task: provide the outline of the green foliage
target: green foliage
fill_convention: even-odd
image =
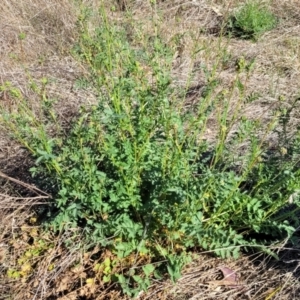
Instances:
[[[262,34],[267,31],[272,29],[276,26],[277,20],[273,13],[263,4],[259,1],[252,1],[248,1],[230,18],[227,30],[234,36],[236,36],[247,39],[256,39]]]
[[[245,84],[239,74],[250,76],[253,63],[240,58],[236,80],[230,91],[222,91],[211,97],[219,83],[213,72],[203,66],[208,83],[203,97],[193,112],[186,110],[172,83],[171,68],[173,53],[159,35],[144,38],[133,45],[128,39],[124,29],[112,24],[106,16],[105,11],[100,8],[100,27],[89,33],[87,21],[91,12],[85,9],[80,16],[78,24],[81,32],[80,39],[74,50],[74,55],[89,67],[90,75],[89,82],[79,80],[80,87],[91,85],[98,93],[98,103],[91,107],[81,107],[79,118],[75,121],[67,135],[63,134],[46,93],[47,79],[31,87],[42,97],[38,116],[34,113],[29,101],[22,96],[20,91],[6,82],[0,90],[8,92],[19,101],[17,112],[9,112],[1,107],[2,122],[21,143],[28,148],[36,159],[35,165],[31,170],[34,176],[45,179],[58,192],[54,195],[56,206],[51,225],[54,230],[62,230],[67,227],[84,227],[87,238],[108,248],[115,256],[115,261],[107,260],[100,266],[103,282],[118,281],[126,293],[132,296],[150,285],[150,276],[161,278],[164,270],[168,272],[173,282],[179,278],[181,269],[189,260],[188,250],[192,247],[213,251],[222,257],[238,257],[241,246],[266,247],[266,243],[259,243],[251,234],[276,234],[275,239],[284,234],[291,236],[294,229],[288,222],[284,223],[276,214],[300,188],[298,165],[300,150],[299,137],[286,141],[287,152],[294,159],[281,162],[275,154],[271,159],[264,144],[264,138],[256,134],[263,128],[258,120],[249,120],[240,114],[244,104],[254,100],[256,95],[245,95]],[[246,33],[256,35],[268,27],[259,22],[263,15],[248,3],[236,18]],[[216,143],[208,145],[202,137],[208,120],[213,113],[218,123],[219,131]],[[288,122],[277,113],[264,130],[267,134],[273,131],[281,134]],[[230,102],[233,91],[239,91],[241,101],[230,111]],[[116,264],[130,258],[132,265],[124,264],[121,272],[116,272]],[[235,150],[247,142],[248,148],[243,154],[237,156]],[[55,135],[50,135],[53,122],[58,128]],[[229,133],[234,125],[238,125],[234,135],[229,137]],[[140,257],[145,258],[144,264],[138,263]],[[296,196],[294,204],[299,205],[299,200]]]

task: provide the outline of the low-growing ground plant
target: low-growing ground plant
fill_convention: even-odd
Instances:
[[[206,91],[192,111],[185,108],[184,99],[188,87],[179,92],[172,83],[171,66],[174,53],[161,37],[159,31],[151,36],[144,36],[136,30],[135,44],[128,38],[125,29],[111,22],[107,16],[104,6],[99,6],[99,27],[91,32],[86,24],[92,12],[88,9],[82,10],[79,20],[80,38],[74,50],[74,56],[87,66],[90,74],[88,84],[97,92],[98,104],[88,107],[82,107],[78,118],[67,133],[61,130],[51,103],[44,93],[47,80],[41,81],[42,89],[35,87],[37,93],[42,93],[40,107],[36,112],[18,89],[5,82],[1,87],[17,102],[14,112],[1,107],[1,121],[10,131],[13,137],[25,146],[36,160],[31,170],[34,177],[46,178],[47,186],[52,187],[55,204],[49,224],[50,230],[59,231],[69,228],[83,227],[87,242],[97,243],[111,251],[113,259],[100,266],[104,282],[117,280],[127,294],[135,295],[150,285],[150,276],[161,278],[167,272],[173,281],[180,277],[180,270],[189,260],[188,249],[198,248],[214,252],[222,257],[238,257],[242,248],[256,248],[268,251],[267,247],[271,240],[259,239],[260,235],[269,236],[274,240],[292,235],[295,225],[285,220],[278,213],[294,194],[294,205],[299,206],[299,198],[296,193],[299,189],[299,135],[287,141],[284,153],[277,153],[270,158],[265,141],[268,134],[275,132],[282,137],[282,129],[286,125],[287,115],[274,110],[274,115],[268,124],[262,124],[260,119],[248,119],[241,115],[241,110],[249,99],[245,94],[247,79],[251,74],[251,62],[240,59],[239,68],[233,85],[226,90],[217,92],[217,76],[215,70],[204,69],[206,76]],[[264,24],[255,25],[249,21],[255,14],[246,10],[236,19],[247,34],[257,34],[266,29]],[[218,124],[218,132],[215,142],[209,143],[203,138],[209,118],[214,115]],[[240,93],[239,101],[232,111],[231,104],[233,92]],[[246,150],[238,155],[233,151],[241,144],[246,145]],[[263,136],[257,134],[261,129],[265,132]],[[53,135],[53,124],[58,128]],[[236,129],[234,134],[230,134],[234,125]]]
[[[277,19],[275,15],[271,12],[265,4],[258,1],[253,1],[251,0],[242,5],[229,19],[229,23],[227,29],[229,34],[238,37],[245,39],[255,39],[259,38],[259,36],[275,27],[277,23]]]

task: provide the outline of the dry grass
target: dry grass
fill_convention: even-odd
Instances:
[[[1,17],[0,24],[1,31],[0,36],[1,46],[0,53],[1,57],[0,68],[0,83],[2,84],[8,81],[14,86],[18,87],[26,97],[30,99],[32,103],[38,105],[40,95],[33,92],[30,83],[35,82],[38,86],[42,78],[46,77],[49,83],[47,86],[47,94],[50,99],[57,99],[56,109],[62,121],[67,123],[76,112],[81,104],[87,104],[94,101],[94,94],[90,91],[84,91],[76,89],[75,82],[76,79],[84,76],[84,69],[73,58],[70,54],[70,49],[73,45],[77,35],[76,26],[77,14],[76,7],[69,1],[50,0],[52,1],[5,1],[0,9],[0,13]],[[2,93],[0,100],[10,107],[14,105],[13,101],[6,93]],[[0,143],[4,143],[2,137]],[[6,147],[5,142],[2,148]]]
[[[155,294],[160,293],[162,299],[194,299],[265,299],[278,289],[270,299],[296,299],[299,291],[299,286],[293,272],[296,268],[290,268],[281,273],[278,269],[279,265],[276,266],[273,261],[263,255],[248,256],[244,257],[237,261],[227,260],[226,261],[203,254],[201,254],[195,259],[191,265],[187,267],[181,279],[174,285],[165,283],[159,286],[155,286],[155,290],[144,298],[151,299]],[[220,269],[225,266],[235,272],[238,277],[238,286],[232,287],[222,284],[223,275]]]
[[[261,120],[266,123],[270,120],[273,108],[279,105],[279,96],[287,100],[283,104],[288,107],[294,98],[299,96],[300,83],[300,1],[272,1],[272,9],[280,19],[279,26],[261,37],[258,42],[220,39],[218,35],[227,16],[242,1],[218,1],[200,0],[196,1],[168,0],[157,4],[159,25],[165,39],[177,49],[173,64],[173,74],[176,85],[182,87],[187,85],[191,87],[186,106],[191,107],[207,83],[202,70],[197,67],[204,63],[212,69],[216,60],[222,59],[219,49],[227,49],[226,60],[217,70],[221,90],[233,85],[238,60],[242,57],[256,62],[246,85],[246,94],[258,93],[259,97],[244,107],[244,114],[251,118],[261,115]],[[85,249],[79,231],[75,229],[58,236],[45,232],[39,224],[38,209],[46,210],[45,202],[49,197],[35,188],[27,171],[31,161],[26,152],[10,139],[8,133],[0,130],[0,184],[0,299],[80,299],[126,299],[113,284],[109,286],[96,281],[94,285],[86,285],[86,279],[93,276],[93,266],[106,255],[95,246]],[[62,125],[68,128],[70,120],[76,115],[79,105],[92,103],[96,100],[92,90],[75,89],[76,79],[85,75],[85,69],[69,55],[70,48],[76,39],[76,8],[72,1],[64,0],[4,0],[0,8],[0,84],[9,81],[19,89],[38,106],[39,97],[28,87],[29,78],[38,81],[46,76],[49,80],[47,93],[49,97],[58,99],[56,107]],[[154,281],[149,291],[140,295],[139,299],[245,299],[298,299],[300,290],[299,275],[299,244],[282,243],[276,247],[280,257],[279,263],[267,256],[246,254],[236,261],[219,259],[201,252],[184,271],[182,278],[174,285],[167,280],[159,282]],[[150,18],[156,13],[147,1],[116,1],[121,3],[110,16],[115,22],[125,23],[124,6],[132,10],[131,23],[127,24],[128,34],[133,35],[139,31],[151,34],[152,28]],[[237,289],[221,285],[222,274],[219,269],[222,265],[236,271],[240,285]],[[31,258],[32,270],[26,270],[22,264],[22,257],[38,247],[39,254]],[[22,279],[9,279],[6,275],[7,269],[23,269]],[[300,115],[296,108],[289,125],[291,135],[299,123]],[[213,140],[218,130],[212,117],[206,139]],[[9,106],[14,104],[7,94],[1,93],[0,100]],[[196,49],[200,44],[203,50],[194,55]],[[96,7],[98,1],[85,1]],[[275,143],[275,137],[269,136],[270,143]],[[64,242],[69,239],[71,245],[67,248]],[[238,99],[232,97],[233,108]],[[82,267],[76,269],[78,262]],[[194,77],[190,78],[192,70]]]
[[[9,58],[14,57],[18,66],[20,62],[27,63],[35,61],[36,62],[50,53],[61,53],[67,50],[67,45],[74,41],[76,30],[75,32],[76,13],[72,4],[68,1],[59,1],[55,0],[47,1],[8,1],[4,0],[1,6],[1,55],[3,60],[11,64]],[[21,34],[25,34],[26,38],[22,40],[19,39]]]

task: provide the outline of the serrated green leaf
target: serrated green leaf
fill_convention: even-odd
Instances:
[[[150,276],[150,275],[155,269],[154,265],[150,264],[148,264],[142,267],[142,268],[144,272],[147,277]]]

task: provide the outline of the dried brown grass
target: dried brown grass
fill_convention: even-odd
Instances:
[[[232,39],[228,41],[217,37],[224,19],[242,1],[211,1],[205,0],[193,1],[159,1],[156,17],[164,37],[177,51],[173,64],[173,75],[177,86],[185,87],[193,70],[194,76],[188,84],[191,88],[186,104],[191,106],[197,100],[206,81],[204,74],[197,66],[204,63],[211,69],[219,58],[218,48],[227,48],[228,62],[217,70],[221,90],[231,86],[235,78],[237,61],[241,56],[250,59],[255,58],[256,62],[251,76],[247,82],[247,93],[258,93],[260,98],[244,107],[245,116],[256,118],[259,114],[264,122],[270,120],[273,107],[277,105],[279,95],[286,99],[285,105],[289,107],[290,103],[299,93],[300,71],[299,24],[300,8],[299,1],[272,1],[272,9],[281,18],[280,26],[261,37],[257,43]],[[39,225],[36,210],[44,204],[46,195],[35,190],[27,170],[31,162],[27,153],[8,137],[8,133],[2,130],[0,134],[0,169],[9,176],[1,176],[0,199],[0,293],[4,299],[77,299],[81,296],[87,299],[126,299],[114,285],[109,286],[97,281],[94,286],[86,284],[86,279],[93,275],[92,268],[105,254],[96,246],[84,249],[79,229],[73,229],[59,236],[48,233]],[[96,101],[92,90],[77,90],[74,85],[77,78],[86,74],[84,68],[67,53],[76,39],[76,6],[69,0],[34,0],[28,1],[4,0],[0,8],[0,82],[9,81],[20,88],[24,95],[38,104],[39,98],[28,86],[29,77],[39,82],[44,76],[50,79],[47,92],[49,97],[59,99],[56,107],[62,125],[67,127],[81,104],[87,105]],[[154,281],[148,293],[141,293],[139,299],[260,299],[298,299],[300,290],[299,275],[299,244],[291,245],[284,243],[276,247],[280,257],[279,263],[267,255],[244,255],[238,261],[220,259],[200,252],[184,271],[181,279],[174,285],[168,281]],[[156,13],[148,2],[134,1],[125,1],[132,12],[131,22],[128,26],[129,34],[135,34],[135,24],[139,24],[139,30],[151,35],[152,27],[149,17]],[[32,258],[31,263],[34,269],[30,275],[17,280],[6,277],[7,268],[20,268],[18,261],[24,254],[38,245],[42,239],[45,245],[38,257]],[[232,289],[217,283],[222,277],[219,267],[224,265],[237,272],[242,289]],[[124,4],[109,16],[114,22],[125,23]],[[216,125],[212,117],[206,138],[213,140],[217,132]],[[299,114],[295,111],[290,126],[290,135],[299,123]],[[9,97],[2,92],[0,100],[10,104]],[[69,249],[63,242],[73,237]],[[195,48],[200,46],[204,49],[194,56]],[[85,1],[95,7],[98,1]],[[238,99],[232,97],[232,107]],[[180,37],[177,44],[173,42],[175,37]],[[76,269],[78,262],[83,267]],[[19,37],[25,33],[25,40]]]
[[[1,20],[1,55],[4,60],[12,56],[18,60],[16,63],[34,61],[40,59],[49,53],[58,53],[67,50],[66,46],[71,44],[74,40],[76,31],[75,29],[76,13],[72,4],[68,1],[64,0],[60,1],[56,0],[44,1],[33,0],[29,1],[3,0],[0,8]],[[25,34],[26,38],[22,40],[20,37],[21,34]]]
[[[76,40],[77,34],[76,24],[78,9],[72,2],[65,0],[33,1],[5,1],[0,8],[0,36],[1,46],[0,53],[1,57],[0,66],[0,83],[9,82],[14,86],[19,88],[25,97],[31,99],[31,103],[38,105],[40,95],[32,91],[29,84],[34,81],[38,86],[42,78],[46,77],[49,83],[47,86],[47,96],[51,99],[58,99],[56,109],[62,121],[68,122],[78,109],[81,104],[88,104],[94,101],[94,96],[92,91],[84,91],[76,89],[75,84],[75,80],[80,77],[85,75],[84,69],[70,54],[70,50]],[[13,105],[13,102],[6,93],[2,93],[0,99],[8,106]]]
[[[174,285],[170,283],[157,284],[153,289],[144,299],[150,299],[160,293],[159,299],[195,299],[257,299],[261,300],[270,298],[271,299],[296,299],[299,292],[299,285],[295,271],[300,262],[296,259],[294,265],[281,264],[262,254],[244,256],[238,260],[224,260],[210,256],[206,254],[200,254],[184,271],[182,278]],[[220,269],[226,267],[235,272],[238,278],[238,285],[234,287],[222,284],[223,275]],[[272,293],[274,294],[271,298]]]
[[[155,17],[158,21],[160,31],[165,39],[176,51],[173,64],[173,71],[174,85],[179,88],[186,88],[190,89],[186,100],[189,107],[200,97],[207,83],[204,72],[200,67],[205,65],[208,70],[213,70],[217,63],[216,76],[220,83],[214,94],[224,90],[230,90],[236,79],[237,73],[237,63],[242,57],[248,61],[255,60],[255,64],[248,79],[240,75],[241,80],[245,83],[245,97],[254,94],[259,95],[257,99],[243,107],[243,115],[249,118],[260,119],[263,124],[267,124],[272,120],[275,109],[283,105],[289,106],[299,94],[299,79],[300,74],[299,61],[299,37],[298,33],[299,25],[299,15],[300,11],[296,1],[275,1],[267,2],[279,19],[279,25],[271,31],[264,34],[256,43],[244,40],[220,38],[219,34],[223,31],[225,23],[231,13],[242,5],[243,1],[210,1],[206,0],[192,1],[179,1],[160,1],[155,11],[149,4],[144,4],[142,10],[139,6],[139,1],[131,5],[132,14],[130,23],[127,28],[128,33],[133,36],[138,33],[150,36],[154,34],[151,18]],[[203,137],[212,142],[218,133],[218,127],[214,116],[211,117],[209,128]],[[292,124],[290,134],[294,133],[293,129],[300,120],[296,109],[291,119]],[[230,100],[233,111],[240,97],[240,92],[235,92]],[[116,22],[122,23],[122,11],[111,13],[111,18]],[[269,136],[269,142],[274,145],[275,137]],[[287,100],[280,103],[279,98]]]

